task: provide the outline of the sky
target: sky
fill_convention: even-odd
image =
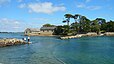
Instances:
[[[48,23],[56,25],[61,25],[66,24],[61,22],[65,19],[64,16],[64,15],[68,13],[73,15],[78,14],[84,15],[85,16],[91,20],[93,20],[97,18],[103,18],[107,20],[107,21],[112,20],[114,20],[114,0],[0,0],[0,32],[22,32],[27,28],[39,28],[44,24]],[[72,19],[71,23],[75,22]]]

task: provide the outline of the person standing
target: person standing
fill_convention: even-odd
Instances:
[[[24,38],[24,41],[26,41],[26,38]]]
[[[30,41],[30,37],[28,35],[28,43]]]

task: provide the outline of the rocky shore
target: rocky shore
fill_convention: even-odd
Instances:
[[[64,36],[59,38],[62,39],[69,39],[74,38],[78,38],[86,36],[114,36],[114,32],[108,32],[101,34],[98,35],[98,34],[94,32],[89,32],[91,33],[83,34],[79,34],[72,36]]]
[[[114,32],[108,32],[104,33],[104,35],[109,36],[114,36]]]
[[[21,44],[26,44],[26,42],[25,41],[21,39],[11,38],[3,38],[5,39],[0,39],[0,47],[8,46]]]

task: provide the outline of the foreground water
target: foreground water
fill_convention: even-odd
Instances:
[[[114,37],[108,37],[104,36],[100,37],[84,37],[75,39],[63,40],[58,39],[55,37],[44,37],[32,36],[31,39],[32,44],[28,45],[28,44],[23,45],[19,45],[6,47],[0,48],[0,64],[114,64]],[[8,34],[4,33],[0,33],[0,38],[21,38],[26,37],[21,35],[24,33],[10,33]]]

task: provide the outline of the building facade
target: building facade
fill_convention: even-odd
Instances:
[[[44,35],[53,35],[55,29],[56,29],[55,25],[54,27],[41,27],[40,30],[41,34]]]
[[[24,32],[25,35],[35,34],[39,34],[40,33],[40,29],[36,28],[27,28]]]
[[[40,29],[34,28],[27,28],[24,33],[26,34],[24,35],[30,35],[33,36],[31,35],[42,36],[49,36],[53,35],[55,29],[56,29],[55,25],[54,27],[41,27]]]

